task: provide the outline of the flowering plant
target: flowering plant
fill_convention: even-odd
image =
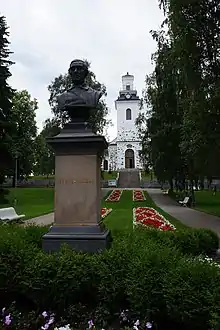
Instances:
[[[0,325],[0,329],[33,330],[33,329],[44,330],[70,330],[83,328],[75,323],[73,327],[69,324],[61,326],[57,326],[55,318],[55,314],[44,311],[40,315],[36,315],[36,313],[31,313],[31,320],[27,319],[27,315],[25,316],[20,313],[16,312],[13,308],[10,311],[5,308],[2,309],[2,321]],[[142,330],[153,329],[153,322],[149,322],[148,320],[144,320],[141,325],[140,320],[132,320],[130,314],[129,310],[122,310],[119,315],[120,328],[138,330]],[[85,323],[88,323],[86,328],[86,324],[84,324],[86,330],[93,330],[97,329],[104,330],[103,328],[96,326],[94,321],[91,319]]]
[[[144,193],[142,190],[133,190],[133,201],[142,201],[146,200]]]
[[[108,214],[112,212],[112,209],[110,208],[101,208],[101,218],[104,219]]]
[[[106,199],[105,201],[110,202],[116,202],[120,200],[122,194],[122,190],[116,189],[114,189],[111,193]]]
[[[175,230],[176,228],[166,219],[158,212],[155,209],[147,207],[136,207],[138,208],[133,208],[133,225],[136,226],[138,225],[156,228],[160,230],[166,231],[169,230]]]

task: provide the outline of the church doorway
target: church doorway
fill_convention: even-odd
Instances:
[[[103,168],[104,166],[104,171],[107,171],[108,169],[108,160],[105,159],[104,161]]]
[[[134,151],[131,149],[127,149],[125,152],[125,168],[134,168],[135,166],[134,155]]]

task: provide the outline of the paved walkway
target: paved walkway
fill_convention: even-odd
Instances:
[[[184,224],[190,227],[199,228],[204,228],[211,229],[217,233],[220,238],[220,218],[216,216],[210,215],[206,213],[200,212],[190,208],[180,206],[179,204],[166,195],[164,195],[160,189],[152,189],[148,188],[150,189],[146,189],[148,193],[155,203],[159,207],[167,213],[179,220]]]

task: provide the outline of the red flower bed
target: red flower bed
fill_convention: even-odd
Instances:
[[[112,212],[112,209],[110,208],[101,208],[101,218],[104,219],[108,214]]]
[[[157,229],[166,231],[167,230],[175,230],[176,228],[167,220],[159,213],[154,209],[153,208],[145,207],[138,207],[133,209],[133,225],[135,226],[139,225],[146,226],[150,228],[157,228]]]
[[[141,190],[133,190],[133,201],[142,201],[146,200],[145,195],[144,197],[144,192]]]
[[[116,189],[112,191],[110,195],[109,195],[105,201],[110,202],[115,202],[119,201],[122,193],[122,190],[120,190]]]

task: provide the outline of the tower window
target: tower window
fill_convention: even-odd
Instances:
[[[126,90],[130,90],[130,85],[126,85]]]
[[[129,109],[126,109],[126,120],[131,120],[131,109],[127,108]]]

